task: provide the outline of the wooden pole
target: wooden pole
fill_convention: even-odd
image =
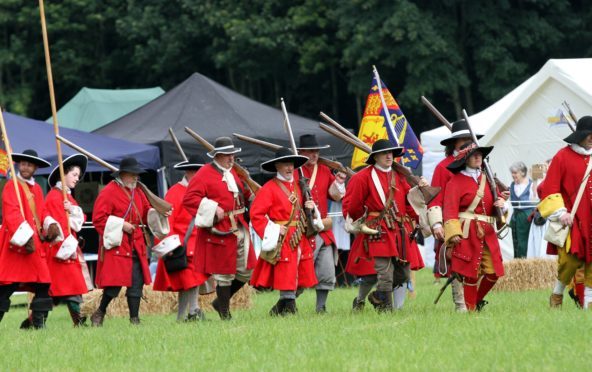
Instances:
[[[0,106],[0,123],[4,145],[6,149],[7,156],[11,174],[11,178],[14,184],[15,191],[17,198],[20,210],[23,218],[25,218],[25,216],[21,198],[17,180],[17,176],[15,170],[11,152],[12,152],[9,141],[2,112],[2,108]]]
[[[50,55],[47,31],[44,8],[44,0],[39,0],[40,14],[44,49],[47,74],[50,97],[50,101],[55,135],[59,137],[59,128],[58,123],[53,80]],[[60,141],[56,137],[56,145],[60,178],[62,186],[62,195],[64,201],[68,200],[67,193],[67,186],[65,182],[65,178],[62,154]],[[69,235],[70,232],[70,227],[68,222],[66,226]],[[68,221],[69,211],[65,211]]]
[[[181,146],[177,138],[172,129],[173,128],[169,128],[169,130],[168,130],[172,140],[179,153],[185,162],[188,162],[188,159]]]

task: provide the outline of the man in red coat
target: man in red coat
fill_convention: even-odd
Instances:
[[[471,134],[464,119],[452,123],[451,136],[439,142],[445,147],[445,153],[446,157],[437,165],[433,173],[431,185],[435,187],[440,187],[441,191],[438,194],[428,205],[428,222],[433,234],[435,242],[434,250],[435,254],[434,273],[435,277],[446,276],[451,274],[448,272],[440,272],[440,267],[444,267],[446,263],[445,258],[440,255],[445,252],[440,249],[444,242],[444,234],[442,212],[444,195],[447,184],[453,175],[446,167],[454,161],[454,157],[458,152],[461,146],[468,142],[472,142]],[[454,305],[457,311],[466,311],[462,285],[456,278],[451,285]]]
[[[199,229],[195,247],[197,271],[215,277],[217,298],[211,303],[223,320],[231,319],[229,306],[231,297],[249,280],[256,261],[256,257],[250,238],[248,225],[244,217],[246,202],[250,201],[252,193],[244,184],[233,169],[235,154],[242,150],[234,146],[231,137],[221,137],[215,140],[215,148],[207,154],[213,161],[200,169],[196,175],[189,183],[182,205],[192,216],[196,216],[196,225]]]
[[[555,225],[570,228],[567,238],[562,246],[549,244],[548,254],[558,254],[558,273],[557,280],[550,299],[550,304],[552,308],[561,306],[565,288],[571,281],[579,267],[584,266],[584,308],[587,308],[592,300],[592,178],[590,174],[592,147],[592,116],[583,116],[577,123],[576,131],[563,140],[569,144],[557,152],[552,160],[542,188],[541,201],[538,207],[540,214],[551,222],[550,229]],[[573,210],[580,193],[579,205]]]
[[[354,310],[362,310],[366,296],[376,282],[377,290],[369,295],[369,300],[379,312],[392,311],[392,295],[394,286],[399,286],[409,281],[409,269],[417,269],[424,266],[417,244],[410,238],[410,234],[417,219],[417,215],[406,199],[410,187],[405,178],[392,169],[394,158],[403,154],[404,148],[397,146],[392,146],[387,139],[375,141],[366,163],[370,165],[354,175],[349,182],[347,192],[343,200],[343,213],[346,220],[365,220],[364,228],[371,228],[358,234],[352,246],[346,270],[352,274],[363,277],[363,282],[353,305]],[[420,186],[428,185],[426,181],[421,180]]]
[[[290,150],[282,147],[276,151],[275,158],[261,164],[262,169],[271,172],[276,171],[276,177],[269,181],[261,188],[252,204],[250,212],[251,221],[254,229],[262,240],[262,250],[250,283],[255,287],[272,288],[280,292],[278,301],[271,309],[270,316],[296,314],[296,297],[298,289],[309,288],[317,284],[313,259],[313,250],[310,239],[305,236],[307,223],[305,208],[315,215],[313,222],[316,231],[322,230],[323,226],[313,200],[304,201],[302,191],[294,176],[295,170],[303,165],[308,159],[301,155],[294,155]]]
[[[334,289],[336,280],[335,273],[335,267],[337,263],[337,249],[334,235],[332,231],[331,219],[327,218],[329,198],[334,201],[340,201],[345,193],[345,173],[339,172],[334,176],[330,168],[322,164],[318,164],[320,150],[330,147],[330,145],[320,146],[314,134],[308,134],[300,136],[298,150],[299,154],[309,158],[302,168],[304,176],[307,178],[313,201],[317,206],[324,224],[324,230],[310,238],[310,243],[314,250],[314,258],[315,272],[318,282],[316,286],[316,313],[326,313],[326,303],[329,291]],[[296,171],[296,176],[300,174]],[[295,181],[298,182],[298,176]]]
[[[179,291],[179,297],[177,321],[192,321],[205,320],[205,315],[199,307],[198,298],[199,294],[198,287],[207,280],[207,275],[196,270],[195,257],[197,230],[194,225],[193,217],[183,206],[183,200],[186,193],[188,184],[200,168],[206,163],[200,155],[191,155],[188,160],[175,165],[174,169],[185,172],[182,180],[171,187],[165,196],[165,200],[173,205],[173,211],[169,219],[171,230],[168,236],[152,249],[159,257],[155,280],[153,289],[159,291]],[[177,248],[179,244],[183,244],[187,258],[187,267],[183,269],[169,272],[166,262],[168,253]]]
[[[52,308],[52,300],[49,294],[51,279],[46,257],[47,253],[42,241],[55,241],[59,236],[59,229],[56,221],[52,218],[44,215],[44,205],[43,192],[34,179],[34,173],[39,168],[49,167],[50,163],[38,157],[37,152],[33,150],[26,150],[22,153],[13,153],[12,157],[17,166],[18,193],[20,197],[20,203],[15,190],[14,183],[11,179],[5,185],[2,195],[2,224],[0,232],[0,321],[9,309],[10,305],[10,296],[19,289],[29,291],[34,293],[30,308],[32,312],[31,319],[27,319],[21,324],[21,328],[28,328],[32,325],[36,329],[45,328],[45,320]]]
[[[91,316],[92,326],[102,326],[107,309],[111,301],[117,297],[122,287],[127,287],[126,294],[131,324],[140,324],[139,311],[144,284],[150,284],[151,278],[148,266],[145,224],[149,227],[153,234],[161,239],[165,237],[169,230],[167,216],[161,215],[152,208],[142,190],[137,186],[139,175],[145,172],[139,165],[136,159],[132,157],[121,159],[120,169],[112,174],[115,179],[105,186],[96,199],[93,212],[93,223],[99,235],[99,241],[103,243],[99,250],[99,259],[97,264],[96,287],[104,289],[99,307]]]
[[[479,147],[473,143],[468,143],[463,146],[455,157],[455,161],[446,167],[454,174],[447,186],[443,204],[444,208],[443,212],[446,246],[451,248],[452,264],[451,271],[461,276],[463,280],[464,297],[467,310],[472,311],[480,311],[487,303],[484,298],[504,272],[501,252],[495,228],[494,207],[504,208],[504,199],[501,194],[493,195],[486,178],[482,171],[483,160],[491,151],[494,147]]]

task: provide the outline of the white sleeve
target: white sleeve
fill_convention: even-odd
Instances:
[[[34,231],[28,223],[27,221],[23,221],[19,226],[16,231],[10,239],[10,244],[21,247],[25,245],[34,234]]]
[[[204,228],[212,227],[213,226],[217,208],[219,203],[205,197],[201,200],[195,219],[195,224],[197,227]]]
[[[104,231],[103,236],[103,244],[104,248],[108,250],[116,247],[120,246],[123,238],[123,231],[124,219],[116,216],[110,215],[107,220]]]
[[[281,225],[273,223],[272,221],[268,221],[268,223],[265,229],[264,234],[261,245],[261,251],[272,251],[277,245],[280,237]]]
[[[72,206],[69,211],[70,215],[69,216],[69,223],[70,227],[73,231],[78,232],[81,230],[84,223],[84,213],[81,207],[77,206]]]

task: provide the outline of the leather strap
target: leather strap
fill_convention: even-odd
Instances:
[[[592,156],[590,156],[586,170],[576,197],[576,199],[573,205],[571,215],[574,217],[576,213],[580,203],[587,181],[588,178],[592,169]]]
[[[42,227],[38,215],[35,201],[34,196],[29,189],[26,183],[22,179],[16,178],[23,189],[24,192],[31,211],[32,212],[37,231],[40,237],[42,237]],[[16,192],[20,192],[17,189]]]
[[[309,181],[309,188],[312,190],[314,186],[316,179],[318,168],[318,164],[315,164],[313,170],[311,177]]]

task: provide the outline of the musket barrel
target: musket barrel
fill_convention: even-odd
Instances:
[[[187,162],[189,160],[188,159],[179,142],[177,138],[172,129],[173,128],[169,128],[169,130],[168,130],[172,140],[179,153],[183,159],[183,160]]]
[[[450,130],[452,130],[452,125],[431,103],[425,96],[421,96],[421,100],[424,105],[429,109],[436,118]]]

